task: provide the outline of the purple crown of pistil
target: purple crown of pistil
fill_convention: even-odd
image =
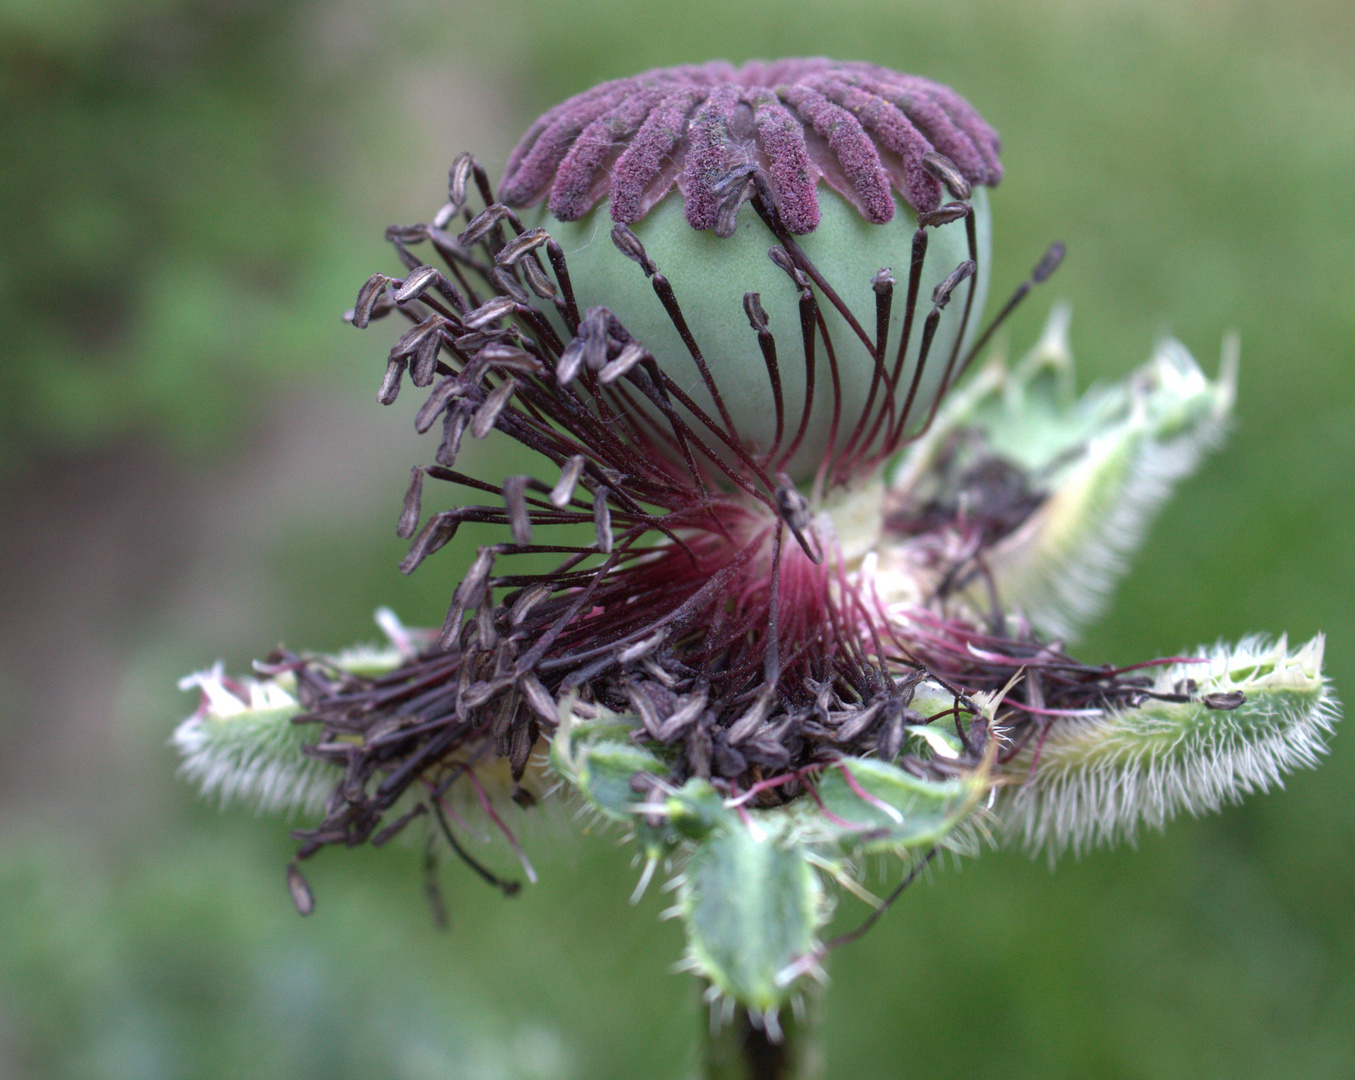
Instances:
[[[970,184],[997,185],[1002,175],[997,134],[962,97],[941,84],[864,63],[844,63],[818,58],[749,63],[738,69],[725,62],[661,69],[601,84],[554,107],[535,122],[511,154],[500,193],[508,206],[530,206],[549,195],[548,210],[559,220],[576,221],[607,197],[614,221],[630,224],[639,220],[677,183],[692,228],[714,229],[727,189],[722,185],[734,170],[751,164],[759,166],[771,186],[782,221],[793,234],[813,231],[819,223],[817,184],[821,180],[853,204],[870,223],[887,223],[894,214],[893,188],[919,213],[937,208],[943,185],[924,165],[924,155],[935,152],[949,159]]]

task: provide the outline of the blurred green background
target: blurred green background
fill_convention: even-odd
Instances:
[[[411,429],[412,394],[387,411],[374,404],[387,331],[355,332],[338,318],[368,274],[396,267],[381,230],[435,211],[453,155],[471,148],[496,175],[518,133],[544,107],[597,81],[665,63],[822,53],[914,71],[958,87],[1004,135],[1007,178],[995,194],[996,293],[1020,279],[1052,238],[1069,243],[1064,269],[1012,324],[1013,349],[1030,344],[1052,299],[1069,297],[1083,382],[1125,374],[1169,331],[1213,369],[1224,331],[1241,330],[1244,363],[1232,440],[1170,503],[1106,619],[1079,648],[1085,659],[1129,661],[1256,631],[1329,635],[1329,672],[1339,691],[1355,697],[1355,21],[1347,0],[1045,0],[1039,3],[693,0],[677,14],[595,0],[279,4],[262,0],[1,0],[0,23],[0,850],[0,1078],[683,1077],[700,1020],[689,980],[669,972],[682,944],[657,892],[629,908],[635,874],[613,836],[576,836],[564,811],[528,826],[527,843],[544,880],[511,902],[451,866],[442,875],[452,927],[432,928],[414,849],[323,855],[309,867],[319,906],[307,921],[292,912],[282,878],[291,851],[285,822],[204,806],[176,780],[167,735],[195,701],[174,680],[221,657],[237,671],[280,641],[323,650],[371,636],[370,611],[388,602],[410,623],[440,621],[463,550],[401,579],[393,527],[409,465],[433,454]],[[832,1077],[1352,1077],[1355,1061],[1355,749],[1341,733],[1323,767],[1228,812],[1049,870],[1018,853],[992,853],[914,888],[868,937],[835,956],[822,1022]]]

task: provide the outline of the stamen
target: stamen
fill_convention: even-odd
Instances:
[[[400,383],[408,362],[407,357],[402,355],[389,357],[386,371],[379,389],[377,397],[379,403],[386,405],[393,404],[399,394]]]
[[[406,493],[396,531],[398,538],[408,539],[413,535],[421,516],[421,501],[424,471],[421,466],[414,466],[411,470],[410,483]]]
[[[714,190],[720,199],[714,230],[716,236],[723,239],[733,236],[736,230],[738,213],[742,206],[754,193],[757,187],[756,180],[759,171],[757,165],[748,165],[734,171],[716,185]]]
[[[805,553],[814,564],[822,563],[823,555],[809,544],[808,536],[811,520],[809,500],[795,488],[792,479],[783,472],[777,475],[778,485],[775,492],[775,498],[778,511]]]
[[[623,255],[640,265],[647,278],[652,278],[657,270],[656,264],[651,260],[638,236],[623,223],[618,222],[611,230],[611,237],[614,244]]]
[[[948,303],[953,289],[976,270],[973,262],[968,260],[959,266],[933,290],[933,305],[924,323],[917,361],[902,415],[906,417],[911,409],[941,316],[941,312]],[[929,428],[943,395],[944,389],[949,383],[951,364],[942,375],[942,391],[935,396],[927,420],[916,435],[921,435]]]
[[[469,313],[463,321],[466,328],[470,330],[478,330],[497,322],[516,312],[517,302],[510,296],[496,296],[489,299]]]
[[[784,226],[774,203],[770,201],[764,188],[759,188],[751,201],[769,229],[776,237],[791,263],[810,279],[849,326],[865,348],[871,349],[873,344],[854,314],[809,259]]]
[[[517,390],[518,382],[510,375],[487,396],[484,402],[476,411],[470,428],[473,438],[484,438],[495,425],[500,415],[507,406],[510,399]]]
[[[295,861],[287,866],[287,880],[290,893],[298,913],[304,916],[310,914],[314,909],[314,896],[310,887]]]
[[[522,888],[519,882],[501,879],[472,857],[459,842],[452,831],[446,815],[442,800],[435,796],[431,801],[439,827],[444,837],[460,859],[487,883],[498,889],[506,896],[513,896]]]
[[[464,516],[461,510],[442,511],[430,519],[415,538],[407,554],[400,564],[400,572],[406,575],[411,573],[430,555],[441,548],[454,537]]]
[[[501,223],[506,220],[517,227],[517,232],[522,230],[516,214],[508,207],[501,203],[494,203],[471,219],[467,226],[457,238],[459,243],[465,247],[470,248],[486,240]],[[503,245],[497,245],[500,250]]]
[[[775,409],[775,429],[773,439],[762,458],[764,465],[770,461],[780,446],[784,432],[784,404],[774,336],[769,329],[767,316],[761,305],[759,293],[747,292],[743,299],[744,309],[752,328],[757,334],[760,348],[768,374]]]
[[[884,350],[887,338],[894,280],[886,267],[872,277],[872,289],[876,297],[876,345],[871,351],[873,371],[866,400],[859,412],[857,421],[837,457],[834,472],[835,481],[844,482],[852,476],[857,459],[866,457],[869,446],[884,418],[894,415],[895,383],[884,367]],[[882,398],[880,416],[865,434],[877,396]]]
[[[1027,280],[1021,283],[997,315],[968,351],[957,372],[957,378],[967,369],[973,358],[985,348],[994,333],[1006,320],[1033,287],[1046,281],[1059,266],[1066,252],[1065,244],[1056,241],[1048,249]]]
[[[400,833],[416,818],[422,816],[428,812],[427,803],[420,802],[409,810],[399,816],[396,820],[375,833],[371,840],[372,847],[382,847]]]
[[[531,476],[517,475],[506,479],[503,486],[503,495],[508,518],[515,544],[522,548],[530,545],[532,532],[531,521],[524,496],[525,488],[532,480]]]
[[[559,290],[546,274],[534,257],[524,260],[520,265],[530,288],[539,298],[563,304]]]
[[[424,264],[410,273],[393,295],[394,301],[402,303],[412,299],[418,298],[439,274],[433,266]]]
[[[867,918],[855,929],[837,936],[826,941],[820,950],[820,954],[848,945],[862,937],[896,901],[907,887],[912,884],[936,855],[940,848],[933,846],[910,870],[899,884]]]
[[[438,365],[438,357],[442,344],[442,329],[440,325],[420,341],[409,369],[411,383],[418,388],[423,388],[431,385],[436,377]]]
[[[732,435],[737,429],[726,407],[699,347],[689,328],[672,288],[666,277],[657,271],[649,275],[654,289],[679,334],[715,403],[724,431]]]
[[[789,445],[774,465],[778,472],[783,471],[798,451],[807,433],[813,409],[817,366],[815,362],[815,341],[817,334],[817,303],[809,286],[808,278],[794,262],[784,247],[777,246],[770,249],[768,254],[771,261],[789,275],[799,290],[799,307],[805,374],[804,402],[798,427]]]
[[[464,402],[457,402],[454,407],[444,412],[444,421],[443,436],[434,459],[440,464],[449,467],[455,463],[464,433],[470,422],[470,414]]]
[[[922,157],[922,166],[927,172],[945,184],[953,199],[966,202],[971,196],[972,190],[968,180],[950,159],[939,153],[931,152]]]
[[[528,230],[513,240],[508,242],[495,256],[495,261],[502,267],[512,266],[525,256],[535,251],[549,242],[550,236],[546,229],[538,227]]]
[[[515,302],[515,307],[528,307],[531,302],[531,296],[510,270],[503,267],[495,267],[488,274],[490,283],[497,289]]]
[[[577,333],[579,322],[579,314],[571,283],[563,250],[557,242],[552,239],[547,242],[547,254],[552,265],[563,301],[562,315],[571,333]]]
[[[607,504],[607,499],[610,493],[607,485],[599,485],[594,493],[593,512],[597,550],[605,554],[613,551],[613,539],[610,510]]]
[[[467,186],[474,164],[474,159],[469,153],[463,152],[456,157],[449,171],[449,203],[451,210],[449,218],[462,210],[467,198]],[[446,222],[442,222],[438,227],[445,227]]]
[[[585,458],[581,455],[572,455],[565,463],[561,471],[560,477],[550,494],[550,501],[556,508],[563,508],[572,500],[574,491],[585,464]]]
[[[476,609],[484,604],[488,596],[487,584],[497,548],[493,546],[483,546],[454,593],[452,604],[439,636],[439,646],[444,649],[449,649],[460,631],[462,619],[466,611]]]
[[[889,268],[881,268],[872,279],[872,289],[876,297],[876,335],[874,352],[878,361],[883,358],[887,342],[895,280]]]
[[[443,316],[435,314],[420,321],[404,333],[391,350],[391,357],[407,357],[413,355],[421,343],[428,337],[437,333],[443,325]]]
[[[619,379],[648,355],[642,346],[637,342],[629,342],[621,351],[616,358],[605,364],[599,372],[598,379],[604,385],[611,384]]]

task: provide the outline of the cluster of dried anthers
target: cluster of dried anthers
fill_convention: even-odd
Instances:
[[[726,358],[706,347],[668,276],[627,224],[613,223],[611,257],[625,263],[680,337],[706,397],[608,306],[580,307],[569,257],[545,227],[528,228],[467,155],[451,171],[450,200],[429,223],[388,230],[407,273],[400,279],[377,274],[363,287],[351,318],[356,327],[394,313],[411,323],[391,351],[379,400],[393,402],[403,379],[431,390],[415,421],[419,431],[442,428],[435,464],[415,469],[399,527],[413,542],[402,569],[409,573],[471,521],[502,525],[506,541],[479,549],[432,647],[378,679],[355,679],[295,656],[274,661],[299,666],[303,705],[326,728],[319,752],[349,773],[308,845],[365,838],[413,781],[492,755],[506,757],[520,780],[541,734],[555,729],[561,699],[635,715],[649,739],[674,748],[672,783],[700,775],[731,794],[783,773],[785,783],[760,789],[768,806],[802,794],[796,773],[847,754],[874,752],[922,775],[971,768],[983,757],[987,736],[980,726],[955,727],[965,749],[959,760],[901,755],[906,725],[953,722],[960,709],[925,715],[911,708],[914,685],[929,676],[952,688],[958,705],[976,690],[997,691],[1020,669],[1037,670],[1025,693],[1044,708],[1077,709],[1150,693],[1146,679],[1076,663],[1023,629],[1011,638],[1000,610],[975,614],[958,596],[983,565],[984,553],[1023,522],[1041,499],[1014,470],[1008,485],[968,486],[965,504],[889,505],[870,479],[905,441],[921,433],[977,346],[966,348],[979,258],[969,175],[929,147],[908,194],[924,205],[910,241],[911,259],[901,322],[893,318],[895,282],[886,268],[861,273],[874,299],[869,332],[797,241],[781,207],[804,193],[779,191],[770,179],[787,166],[707,164],[705,188],[685,188],[688,221],[730,234],[746,201],[773,246],[762,255],[800,311],[778,339],[757,291],[725,298],[758,355],[775,420],[770,442],[761,446],[740,427],[748,403],[726,388]],[[861,568],[861,540],[890,546],[963,533],[965,551],[930,550],[936,587],[905,620],[890,616]],[[554,178],[550,209],[574,218],[591,208],[558,193],[585,189],[569,169],[588,141],[581,133],[562,156],[550,113],[529,135],[503,187],[527,203],[542,185],[522,176],[546,171]],[[454,468],[464,433],[480,437],[502,431],[549,463],[541,476],[515,475],[496,487]],[[959,222],[968,257],[927,287],[931,307],[916,319],[931,231]],[[432,514],[419,529],[425,477],[495,497]],[[978,149],[972,180],[996,179],[996,136],[975,118],[966,134]],[[1014,702],[1002,715],[1012,757],[1046,719]],[[635,216],[627,190],[653,190],[618,162],[612,173],[612,216]],[[965,281],[960,317],[936,356],[937,332],[948,302]],[[802,494],[787,471],[815,443],[811,495]],[[557,555],[549,571],[513,572],[512,555]],[[864,511],[879,515],[868,538],[841,534]],[[842,408],[845,380],[864,385],[864,407]],[[737,126],[737,105],[692,127]],[[801,377],[803,391],[786,395],[782,368]],[[943,370],[924,398],[918,390],[932,366]],[[466,207],[472,183],[486,205],[476,214]],[[797,205],[801,233],[819,221]],[[944,181],[955,201],[940,205],[935,193]],[[1034,281],[1052,271],[1056,256],[1041,263]],[[460,235],[446,230],[463,213]]]
[[[1056,244],[983,333],[975,332],[988,278],[987,185],[1000,180],[997,135],[951,90],[867,65],[811,61],[672,69],[605,84],[546,113],[513,154],[497,200],[484,169],[465,155],[451,169],[449,201],[425,224],[389,229],[404,275],[371,277],[349,318],[357,328],[391,315],[409,323],[390,353],[379,400],[392,403],[405,379],[428,392],[415,427],[442,433],[432,463],[415,469],[399,522],[409,574],[468,523],[498,527],[502,540],[479,549],[454,593],[442,630],[417,636],[390,622],[392,651],[377,658],[276,654],[263,669],[272,688],[202,677],[204,708],[180,730],[180,745],[205,785],[279,805],[325,795],[321,823],[300,833],[302,858],[331,843],[379,842],[430,812],[463,857],[493,879],[457,842],[443,799],[454,785],[472,789],[497,823],[483,776],[506,761],[517,801],[533,800],[533,751],[554,738],[558,769],[601,811],[623,818],[642,800],[641,832],[666,817],[717,820],[699,792],[715,792],[730,812],[826,803],[826,773],[838,768],[861,805],[822,817],[843,850],[934,848],[945,832],[904,829],[917,799],[945,799],[947,830],[985,793],[1011,779],[1007,819],[1033,843],[1082,845],[1226,801],[1316,757],[1335,714],[1321,674],[1321,639],[1295,652],[1253,641],[1206,655],[1115,668],[1076,662],[1059,641],[1096,606],[1152,509],[1218,433],[1233,398],[1230,374],[1213,384],[1170,342],[1130,383],[1077,403],[1060,318],[1026,362],[963,374],[1011,308],[1060,261]],[[305,738],[306,770],[264,759],[262,739],[215,742],[208,722],[229,698],[229,715],[274,705]],[[513,439],[534,470],[490,483],[457,468],[465,434]],[[620,734],[623,799],[585,768],[567,723]],[[424,517],[427,479],[473,497]],[[706,978],[774,1015],[776,993],[735,988],[707,969]],[[801,817],[793,843],[825,843]],[[870,792],[858,780],[865,759],[877,763]],[[655,852],[679,841],[653,831]],[[880,810],[871,829],[846,827]]]

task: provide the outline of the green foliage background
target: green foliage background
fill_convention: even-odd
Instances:
[[[1241,329],[1244,359],[1234,436],[1166,510],[1109,616],[1079,649],[1086,658],[1131,661],[1253,631],[1329,634],[1329,673],[1348,700],[1355,695],[1355,255],[1355,25],[1345,0],[947,2],[694,0],[677,14],[599,0],[275,4],[249,0],[2,0],[0,13],[0,719],[0,1077],[682,1077],[698,1021],[692,986],[668,970],[681,946],[656,894],[629,909],[634,874],[612,836],[574,837],[565,812],[527,829],[542,883],[510,902],[448,866],[449,933],[431,927],[414,850],[323,856],[313,868],[317,913],[300,921],[285,897],[286,824],[201,806],[175,781],[166,736],[193,700],[172,690],[175,678],[220,656],[237,670],[278,641],[329,649],[369,635],[371,609],[389,602],[411,623],[440,620],[466,546],[401,580],[393,525],[408,466],[432,453],[413,436],[408,400],[384,412],[373,401],[385,349],[382,329],[359,335],[338,320],[367,274],[395,266],[380,236],[387,223],[424,219],[439,203],[451,157],[472,148],[496,174],[517,134],[540,109],[597,81],[664,63],[823,53],[915,71],[960,88],[1004,134],[1007,178],[994,195],[996,293],[1019,279],[1054,237],[1070,245],[1065,267],[1013,324],[1013,348],[1029,345],[1052,298],[1074,301],[1073,343],[1085,381],[1124,375],[1169,331],[1211,366],[1224,330]],[[822,1015],[831,1076],[1347,1078],[1355,1063],[1355,754],[1341,733],[1326,765],[1243,807],[1048,871],[1018,853],[993,853],[914,888],[872,934],[835,957]]]

